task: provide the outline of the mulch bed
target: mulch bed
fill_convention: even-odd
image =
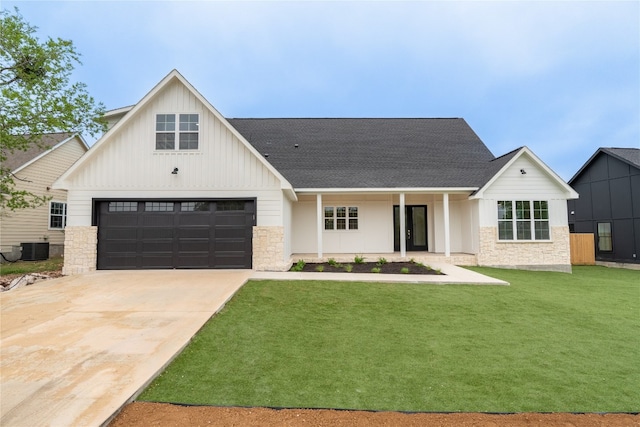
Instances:
[[[319,272],[318,267],[322,265],[322,272],[335,273],[347,273],[345,266],[350,265],[353,267],[351,273],[372,273],[372,268],[381,268],[380,274],[410,274],[433,275],[442,275],[442,273],[423,265],[412,262],[389,262],[381,264],[374,262],[368,262],[360,263],[350,262],[348,263],[333,264],[327,263],[307,263],[302,270],[304,272]],[[402,272],[403,268],[408,269],[408,272]]]

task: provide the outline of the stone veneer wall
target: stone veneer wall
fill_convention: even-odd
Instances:
[[[284,256],[284,227],[280,226],[253,226],[253,269],[257,271],[284,271],[288,270],[291,264],[290,260],[285,263]]]
[[[571,272],[570,252],[569,229],[567,226],[551,227],[551,242],[499,242],[497,234],[497,227],[480,227],[480,248],[477,256],[478,265],[505,268],[514,268],[530,270],[539,270]]]
[[[65,275],[70,275],[84,273],[96,270],[97,260],[97,226],[66,226],[65,231],[64,258],[64,264],[62,272]]]

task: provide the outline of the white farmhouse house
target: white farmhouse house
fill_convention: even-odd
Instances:
[[[383,254],[399,258],[437,257],[441,261],[463,264],[563,271],[571,271],[566,201],[578,195],[526,146],[496,158],[463,119],[226,119],[175,69],[133,107],[122,108],[106,114],[111,126],[108,132],[56,182],[55,187],[69,190],[65,251],[65,275],[100,269],[203,268],[252,268],[258,270],[286,270],[297,258],[322,259],[326,257]]]

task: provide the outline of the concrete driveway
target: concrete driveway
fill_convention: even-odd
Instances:
[[[103,271],[51,280],[35,285],[0,294],[1,321],[0,334],[0,426],[100,426],[180,351],[211,316],[219,310],[249,278],[252,272],[248,270],[171,270],[173,271]]]

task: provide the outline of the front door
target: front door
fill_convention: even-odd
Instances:
[[[406,239],[406,251],[428,251],[427,238],[427,205],[407,205],[405,209]],[[394,251],[400,251],[400,225],[399,206],[394,204]]]

